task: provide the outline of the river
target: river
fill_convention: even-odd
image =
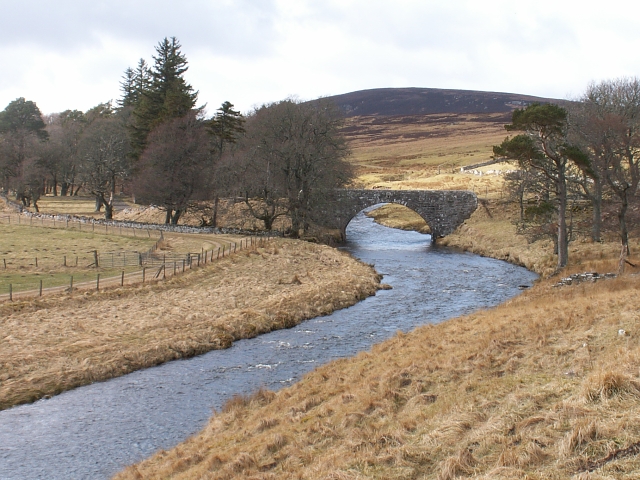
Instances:
[[[277,331],[252,339],[235,342],[231,349],[214,351],[191,359],[176,361],[107,381],[85,386],[32,404],[19,406],[0,412],[0,479],[107,479],[127,465],[143,459],[159,449],[169,449],[202,428],[214,409],[219,409],[233,394],[247,394],[261,387],[275,390],[289,385],[317,366],[338,358],[350,356],[392,336],[399,330],[407,332],[422,324],[438,322],[479,309],[496,305],[518,294],[520,285],[531,285],[537,275],[505,262],[431,246],[429,236],[382,227],[360,213],[349,225],[345,249],[365,262],[372,263],[392,287],[349,308],[305,322],[291,329]]]

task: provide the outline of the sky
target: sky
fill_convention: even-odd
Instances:
[[[184,78],[199,93],[198,102],[210,115],[226,100],[244,113],[259,105],[293,96],[305,100],[372,88],[407,87],[462,89],[516,93],[555,98],[578,98],[590,82],[640,75],[640,27],[640,2],[625,1],[508,0],[183,0],[179,2],[164,0],[0,0],[0,32],[0,110],[20,96],[35,102],[44,114],[76,109],[85,111],[99,103],[119,99],[122,74],[142,58],[152,63],[156,45],[165,37],[177,37],[190,66]]]

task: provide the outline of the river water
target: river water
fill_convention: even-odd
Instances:
[[[276,331],[253,339],[237,341],[230,349],[214,351],[191,359],[176,361],[111,380],[82,387],[51,398],[0,412],[0,479],[107,479],[127,465],[143,459],[159,449],[168,449],[202,428],[214,409],[219,409],[233,394],[246,394],[263,387],[274,390],[290,385],[312,369],[331,360],[352,355],[392,336],[399,330],[407,332],[422,324],[438,322],[482,308],[496,305],[518,294],[520,285],[531,285],[537,275],[505,262],[430,246],[429,236],[382,227],[361,213],[349,225],[345,249],[365,262],[372,263],[384,277],[383,282],[394,286],[347,309],[307,321],[292,329]]]

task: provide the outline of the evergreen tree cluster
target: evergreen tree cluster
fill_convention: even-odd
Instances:
[[[147,137],[153,129],[165,121],[185,116],[195,108],[198,94],[184,79],[184,75],[188,69],[186,56],[181,52],[181,46],[176,37],[163,39],[156,47],[156,54],[153,58],[154,65],[149,68],[144,58],[140,60],[135,70],[130,68],[125,71],[121,85],[122,97],[118,103],[122,108],[131,108],[133,112],[133,120],[130,125],[132,154],[135,159],[140,157],[146,146]]]

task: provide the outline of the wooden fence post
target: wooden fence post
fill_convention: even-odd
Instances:
[[[93,251],[94,257],[94,262],[95,268],[99,268],[99,259],[97,250],[95,250]]]
[[[44,280],[40,279],[39,284],[39,294],[40,298],[42,295],[43,285],[43,281]]]
[[[35,266],[37,269],[38,265],[38,260],[36,255],[35,260]]]
[[[125,285],[124,284],[124,276],[125,274],[124,269],[121,274],[121,286]]]
[[[64,267],[67,267],[67,258],[65,254],[64,258],[64,262],[63,260]]]
[[[10,301],[13,301],[12,288],[12,284],[9,284],[9,297]]]
[[[73,290],[73,276],[71,276],[70,279],[70,287],[69,292],[71,293]]]
[[[143,267],[142,272],[142,282],[144,285],[145,279],[146,267]]]
[[[98,272],[96,282],[96,290],[99,291],[100,274]]]

